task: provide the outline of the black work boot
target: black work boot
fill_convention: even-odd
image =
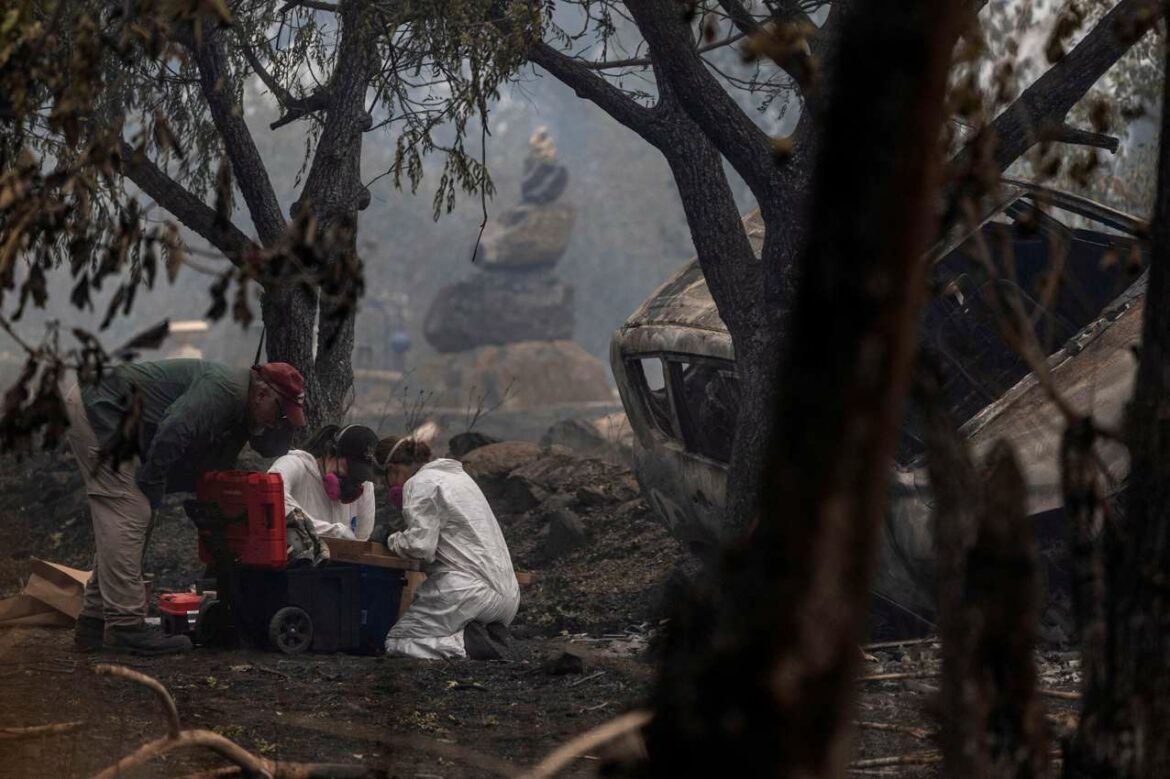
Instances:
[[[167,636],[159,629],[142,624],[130,626],[112,626],[108,629],[105,640],[105,647],[111,650],[128,652],[135,655],[154,656],[186,652],[192,649],[191,639],[184,635]]]
[[[479,621],[471,621],[464,629],[465,650],[469,658],[475,660],[506,660],[511,661],[517,659],[516,653],[513,647],[505,626],[500,623],[493,623],[503,630],[503,635],[496,629]]]
[[[104,619],[85,615],[80,615],[76,621],[74,635],[74,644],[77,651],[88,653],[94,652],[103,648],[105,625]]]
[[[493,646],[491,638],[487,633],[485,624],[477,621],[471,621],[465,627],[463,633],[465,649],[468,658],[474,660],[496,660],[501,659],[496,647]]]
[[[511,661],[518,661],[522,659],[519,647],[513,638],[507,626],[501,622],[493,622],[486,625],[486,631],[495,644],[499,647],[503,659]]]

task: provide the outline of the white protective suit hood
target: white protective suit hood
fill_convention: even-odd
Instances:
[[[510,623],[519,604],[519,590],[508,548],[495,516],[481,490],[456,460],[440,459],[425,465],[403,486],[403,511],[407,528],[388,537],[386,544],[391,553],[424,561],[428,577],[416,594],[415,602],[391,630],[386,643],[387,653],[431,658],[464,657],[462,630],[471,621]]]
[[[368,540],[373,528],[375,519],[375,486],[369,482],[364,483],[362,495],[354,503],[344,504],[330,499],[325,490],[316,456],[302,450],[293,450],[275,461],[269,469],[269,473],[279,473],[283,479],[285,511],[286,515],[294,509],[299,509],[312,521],[315,532],[321,538],[340,538],[363,541]]]

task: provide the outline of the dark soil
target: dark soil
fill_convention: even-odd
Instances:
[[[537,583],[524,589],[515,631],[524,660],[510,663],[434,662],[341,655],[284,656],[272,652],[199,650],[178,658],[143,659],[105,653],[88,657],[71,651],[71,630],[0,629],[0,728],[83,720],[75,732],[42,738],[0,739],[0,777],[85,777],[166,732],[158,699],[132,681],[95,676],[91,666],[100,662],[122,663],[160,679],[175,696],[184,727],[212,729],[269,759],[359,764],[384,768],[399,777],[473,777],[514,775],[574,735],[645,702],[654,673],[646,648],[662,616],[662,596],[678,569],[693,565],[656,521],[641,498],[628,494],[627,472],[591,463],[581,466],[562,459],[542,483],[551,488],[534,509],[499,517],[518,568],[537,571]],[[0,595],[16,592],[33,556],[88,569],[93,540],[79,476],[68,456],[57,455],[10,463],[0,474]],[[862,683],[858,721],[911,726],[918,733],[862,728],[855,733],[855,759],[934,752],[934,678]],[[157,590],[186,589],[202,569],[196,558],[194,530],[174,499],[160,513],[146,560]],[[937,669],[936,644],[878,650],[866,673],[892,673]],[[173,777],[224,765],[219,758],[185,750],[151,762],[133,776]],[[550,555],[546,530],[552,511],[572,511],[586,531],[583,546]],[[1078,675],[1071,655],[1047,654],[1039,659],[1045,687],[1075,690]],[[937,764],[865,768],[886,776],[936,776]],[[564,775],[591,776],[601,763],[598,751],[575,763]],[[1058,733],[1069,725],[1072,702],[1049,700]],[[565,649],[583,658],[583,663],[556,661]],[[379,517],[392,524],[393,513],[380,504]],[[584,483],[565,483],[566,466]]]
[[[117,662],[158,678],[174,695],[184,728],[211,728],[259,755],[281,761],[349,763],[389,769],[394,776],[511,776],[564,741],[636,704],[644,694],[651,669],[637,661],[594,657],[586,675],[554,676],[542,671],[542,655],[556,648],[542,643],[521,642],[533,659],[520,663],[436,662],[339,655],[308,655],[291,658],[271,653],[197,651],[182,657],[147,659],[108,655],[82,656],[67,650],[72,635],[69,630],[11,629],[0,633],[0,677],[5,705],[0,712],[0,727],[83,720],[85,724],[73,733],[44,738],[0,741],[0,777],[87,777],[167,730],[160,702],[151,692],[127,680],[96,676],[91,669],[96,662]],[[189,749],[135,772],[133,776],[178,776],[223,765],[223,761]],[[582,761],[577,775],[584,775],[590,761]]]

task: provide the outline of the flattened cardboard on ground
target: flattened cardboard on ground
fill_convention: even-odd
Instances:
[[[81,611],[84,586],[91,573],[55,563],[34,559],[30,576],[20,594],[0,601],[0,627],[17,626],[71,626]]]
[[[67,615],[53,609],[43,602],[22,593],[15,596],[0,600],[0,628],[5,627],[33,626],[44,627],[67,627],[73,625],[75,620]]]

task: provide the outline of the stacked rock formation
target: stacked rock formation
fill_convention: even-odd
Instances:
[[[441,355],[421,368],[415,380],[435,392],[438,404],[460,405],[479,397],[488,408],[498,403],[511,410],[562,404],[614,402],[606,366],[571,340],[575,324],[573,288],[556,277],[554,269],[566,251],[575,218],[575,207],[561,200],[569,178],[567,169],[557,161],[555,148],[546,130],[540,127],[530,140],[521,188],[521,202],[502,214],[485,232],[471,277],[440,289],[424,319],[424,336]]]
[[[559,200],[568,183],[568,172],[556,159],[555,145],[543,127],[532,136],[521,188],[521,202],[501,215],[486,231],[476,256],[476,264],[483,272],[440,289],[424,319],[424,335],[434,348],[442,353],[460,352],[488,345],[497,345],[536,340],[571,339],[575,327],[573,287],[557,279],[552,271],[566,251],[575,218],[575,207]]]

